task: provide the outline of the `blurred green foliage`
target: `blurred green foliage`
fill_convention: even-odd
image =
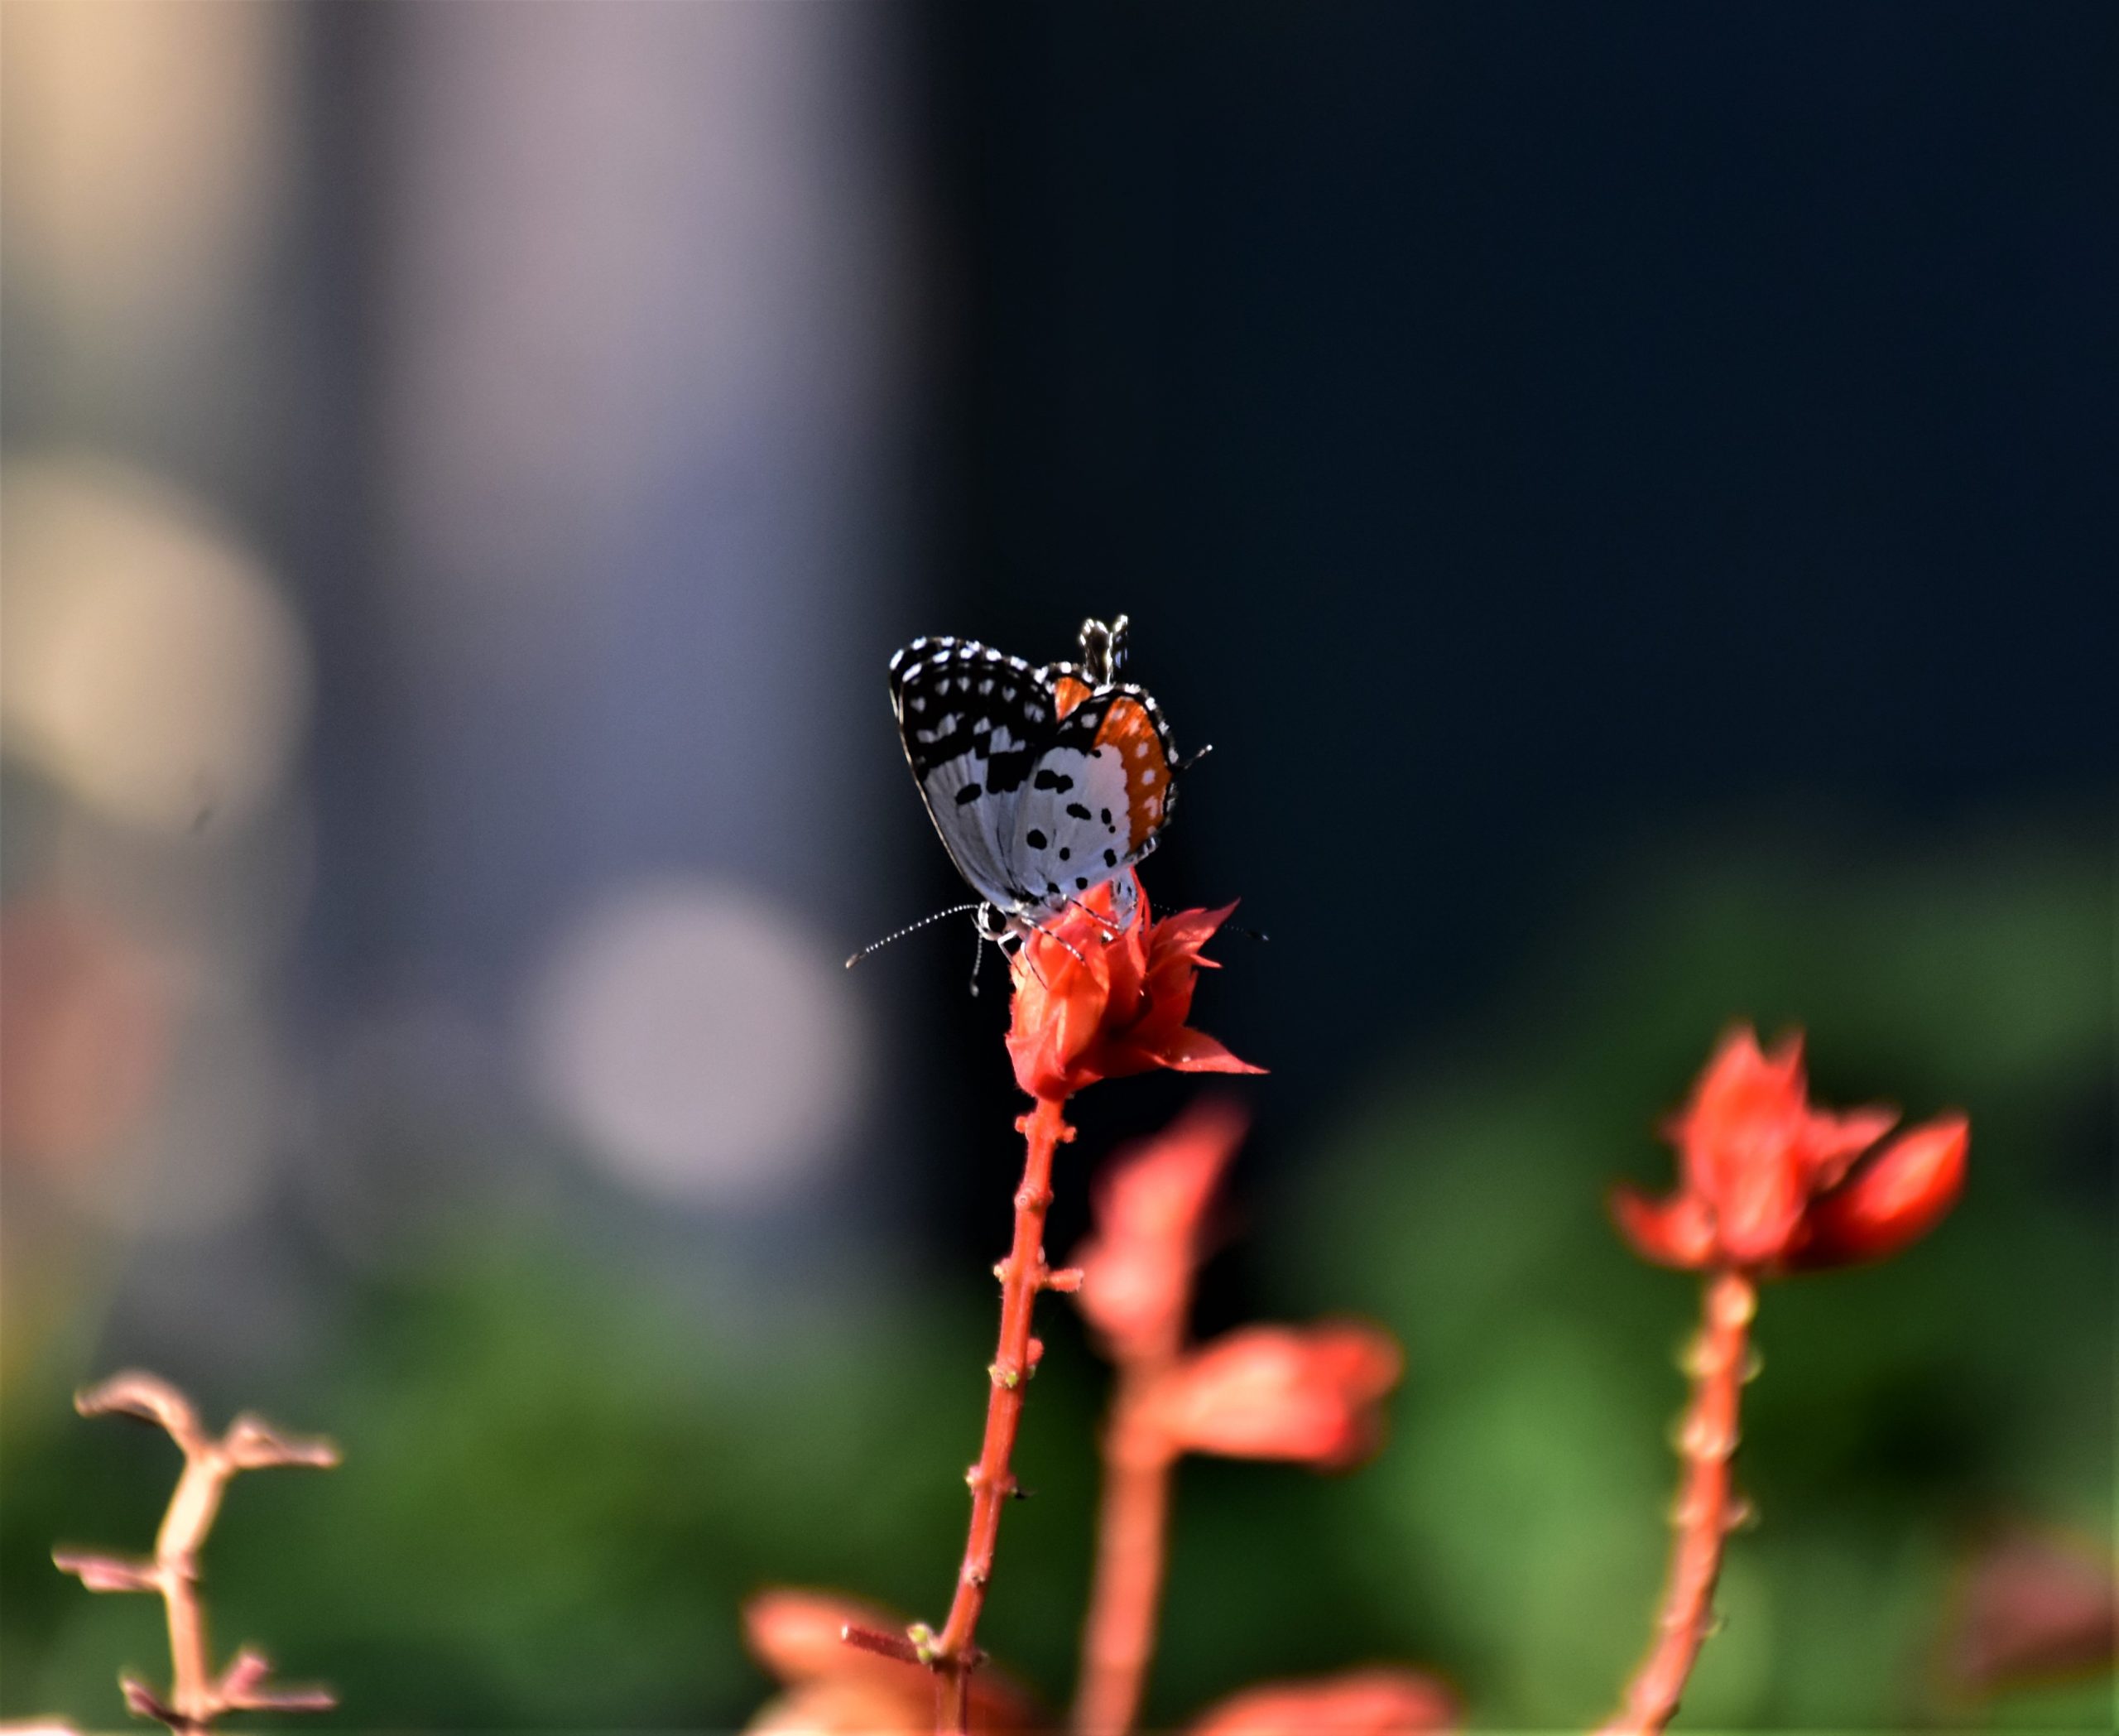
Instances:
[[[1691,1322],[1693,1282],[1631,1259],[1602,1219],[1601,1191],[1622,1173],[1660,1185],[1670,1170],[1651,1133],[1732,1017],[1806,1028],[1820,1099],[1971,1111],[1974,1180],[1958,1213],[1927,1243],[1886,1266],[1776,1285],[1765,1296],[1740,1474],[1764,1521],[1732,1545],[1723,1610],[1680,1724],[1694,1728],[2110,1727],[2108,1681],[1982,1708],[1949,1702],[1934,1668],[1953,1571],[1981,1522],[2011,1515],[2109,1536],[2114,1467],[2110,1123],[2112,887],[2101,858],[2025,844],[1949,863],[1886,867],[1756,846],[1633,882],[1458,1043],[1415,1054],[1243,1214],[1257,1239],[1232,1257],[1266,1315],[1367,1312],[1403,1336],[1411,1362],[1385,1454],[1352,1477],[1323,1480],[1279,1467],[1192,1461],[1181,1468],[1168,1618],[1148,1712],[1169,1724],[1250,1680],[1390,1657],[1440,1666],[1487,1728],[1579,1727],[1606,1710],[1646,1638],[1675,1471],[1665,1435],[1682,1397],[1673,1354]],[[714,1728],[740,1724],[767,1690],[740,1650],[737,1605],[764,1583],[829,1585],[935,1617],[952,1581],[993,1323],[979,1274],[934,1274],[922,1296],[817,1310],[770,1342],[714,1331],[648,1277],[572,1248],[556,1225],[491,1225],[424,1278],[375,1281],[348,1303],[334,1354],[299,1389],[232,1395],[293,1427],[337,1435],[345,1466],[238,1479],[208,1562],[221,1644],[258,1638],[292,1678],[335,1683],[345,1709],[315,1728]],[[72,1415],[63,1391],[25,1383],[7,1396],[0,1535],[0,1704],[112,1725],[119,1664],[165,1673],[156,1609],[145,1598],[90,1597],[49,1566],[53,1541],[144,1548],[177,1463],[166,1440]],[[1098,1370],[1067,1311],[1055,1307],[1018,1469],[1038,1498],[1010,1512],[984,1640],[1057,1703],[1064,1703],[1087,1575]]]

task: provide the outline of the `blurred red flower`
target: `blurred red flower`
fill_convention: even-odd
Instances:
[[[1413,1733],[1444,1732],[1453,1728],[1458,1713],[1453,1695],[1433,1677],[1406,1669],[1377,1667],[1312,1681],[1264,1684],[1235,1695],[1207,1712],[1190,1727],[1190,1736],[1413,1736]]]
[[[1955,1684],[1977,1693],[1992,1693],[2108,1670],[2119,1653],[2119,1580],[2107,1549],[2089,1541],[2015,1530],[1992,1539],[1965,1575],[1944,1661]]]
[[[1343,1469],[1368,1456],[1381,1443],[1383,1428],[1381,1401],[1399,1379],[1404,1363],[1396,1342],[1381,1330],[1357,1323],[1303,1327],[1257,1326],[1234,1330],[1189,1356],[1160,1380],[1148,1401],[1147,1416],[1170,1443],[1180,1450],[1231,1457],[1290,1460],[1326,1469]]]
[[[1257,1073],[1264,1070],[1239,1060],[1217,1040],[1186,1027],[1198,969],[1213,967],[1200,950],[1234,908],[1184,911],[1153,921],[1146,895],[1129,869],[1132,909],[1122,926],[1117,925],[1112,882],[1099,887],[1027,939],[1013,959],[1014,994],[1007,1043],[1019,1084],[1026,1094],[1045,1101],[1062,1101],[1098,1079],[1125,1076],[1160,1068],[1191,1072]]]
[[[1726,1037],[1668,1132],[1679,1155],[1679,1188],[1660,1201],[1623,1184],[1612,1193],[1612,1209],[1621,1230],[1643,1258],[1670,1267],[1768,1271],[1842,1265],[1886,1257],[1921,1237],[1946,1214],[1963,1189],[1968,1145],[1968,1123],[1961,1113],[1939,1117],[1879,1146],[1899,1118],[1896,1109],[1873,1106],[1839,1113],[1813,1108],[1809,1102],[1800,1033],[1791,1033],[1767,1055],[1748,1026]]]
[[[842,1635],[848,1626],[894,1634],[905,1631],[903,1618],[838,1594],[776,1588],[753,1595],[742,1609],[745,1637],[752,1654],[790,1690],[761,1710],[746,1729],[752,1736],[885,1736],[885,1733],[928,1733],[935,1728],[935,1678],[927,1667],[843,1643]],[[1042,1722],[1028,1694],[988,1666],[971,1679],[970,1724],[973,1731],[1011,1732],[1032,1729]]]
[[[1248,1127],[1248,1115],[1227,1099],[1209,1099],[1194,1106],[1163,1132],[1122,1154],[1101,1179],[1094,1202],[1094,1230],[1071,1262],[1083,1272],[1077,1304],[1113,1361],[1172,1355],[1182,1339],[1205,1208]]]

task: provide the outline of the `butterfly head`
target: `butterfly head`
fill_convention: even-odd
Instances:
[[[1108,623],[1093,618],[1084,620],[1079,632],[1082,676],[1093,688],[1101,688],[1114,683],[1127,654],[1129,619],[1122,613]]]

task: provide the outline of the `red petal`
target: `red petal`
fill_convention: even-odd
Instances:
[[[1622,1184],[1611,1190],[1608,1207],[1617,1228],[1638,1254],[1652,1262],[1680,1269],[1699,1269],[1706,1265],[1715,1251],[1711,1214],[1696,1197],[1682,1192],[1662,1200],[1653,1200],[1631,1185]]]
[[[1094,1210],[1099,1238],[1150,1238],[1181,1251],[1190,1248],[1209,1200],[1249,1128],[1249,1113],[1229,1098],[1208,1092],[1161,1132],[1121,1152],[1100,1176],[1094,1196]]]
[[[1162,1046],[1158,1058],[1161,1065],[1180,1071],[1262,1074],[1268,1070],[1242,1060],[1218,1040],[1192,1028],[1180,1029]]]
[[[1178,1342],[1199,1253],[1201,1224],[1213,1191],[1247,1129],[1248,1116],[1228,1099],[1206,1096],[1162,1133],[1128,1150],[1100,1177],[1094,1203],[1096,1232],[1072,1259],[1084,1274],[1076,1303],[1108,1348],[1122,1358]]]
[[[1156,923],[1152,935],[1151,952],[1158,960],[1167,951],[1185,951],[1196,957],[1202,947],[1228,920],[1237,906],[1235,902],[1213,910],[1194,909],[1175,912]]]
[[[1710,1146],[1763,1124],[1800,1115],[1807,1104],[1807,1089],[1802,1057],[1803,1038],[1799,1031],[1785,1035],[1770,1056],[1761,1049],[1754,1029],[1745,1024],[1727,1033],[1699,1079],[1683,1120],[1687,1138]]]
[[[1337,1469],[1355,1462],[1377,1445],[1381,1428],[1380,1401],[1400,1378],[1403,1358],[1395,1340],[1378,1329],[1355,1324],[1302,1329],[1263,1325],[1239,1329],[1193,1354],[1160,1383],[1154,1406],[1156,1419],[1170,1440],[1184,1450],[1229,1457],[1281,1459]]]
[[[1968,1154],[1968,1122],[1956,1113],[1922,1125],[1902,1134],[1836,1190],[1814,1200],[1804,1218],[1807,1233],[1786,1261],[1791,1267],[1815,1268],[1886,1258],[1922,1237],[1948,1212],[1963,1189]]]
[[[1857,1157],[1876,1145],[1898,1123],[1900,1113],[1895,1108],[1879,1105],[1841,1113],[1812,1111],[1806,1115],[1803,1136],[1803,1161],[1812,1188],[1819,1191],[1838,1185]]]
[[[1241,1692],[1210,1710],[1192,1727],[1191,1736],[1404,1736],[1451,1729],[1458,1715],[1454,1699],[1444,1685],[1429,1676],[1405,1669],[1373,1668],[1313,1681],[1269,1683]]]

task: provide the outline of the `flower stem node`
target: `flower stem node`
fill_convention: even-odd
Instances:
[[[1038,1112],[1034,1110],[1019,1115],[1015,1123],[1016,1130],[1027,1137],[1031,1135]],[[1057,1142],[1060,1143],[1072,1143],[1077,1137],[1077,1131],[1073,1126],[1062,1123],[1056,1135]]]
[[[136,1716],[161,1723],[175,1730],[184,1721],[173,1709],[165,1705],[151,1688],[140,1677],[127,1672],[121,1675],[119,1683],[122,1695],[128,1709]]]
[[[1699,1460],[1723,1460],[1733,1456],[1741,1439],[1737,1429],[1692,1411],[1679,1418],[1673,1431],[1673,1448],[1687,1459]]]

